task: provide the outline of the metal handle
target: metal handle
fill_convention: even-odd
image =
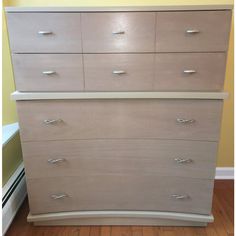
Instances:
[[[186,74],[192,74],[196,73],[196,70],[184,70],[183,72]]]
[[[48,163],[52,164],[61,163],[59,162],[63,162],[67,159],[62,158],[58,158],[56,159],[48,159]]]
[[[54,33],[51,31],[38,31],[38,34],[41,35],[49,35]]]
[[[186,199],[190,198],[189,195],[185,194],[185,195],[174,194],[170,196],[173,198],[178,199]]]
[[[51,198],[55,200],[61,199],[69,196],[66,194],[54,194],[50,196],[52,197]]]
[[[51,75],[57,73],[54,71],[43,71],[42,74],[45,75]]]
[[[196,121],[193,119],[186,119],[182,118],[178,118],[175,120],[179,123],[184,124],[194,123]]]
[[[179,164],[190,163],[194,161],[191,159],[175,158],[174,160]]]
[[[200,33],[200,31],[196,29],[187,29],[186,32],[188,34],[195,34]]]
[[[48,125],[49,124],[55,124],[63,121],[60,119],[45,119],[43,122]]]
[[[126,74],[126,72],[122,70],[114,70],[112,73],[116,75],[119,75]]]
[[[125,34],[125,31],[113,31],[112,34],[114,35],[121,34]]]

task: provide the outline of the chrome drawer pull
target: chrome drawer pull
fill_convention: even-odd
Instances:
[[[200,33],[200,31],[196,29],[187,29],[186,32],[188,34],[195,34]]]
[[[43,71],[42,74],[45,75],[52,75],[56,73],[55,71]]]
[[[119,75],[126,74],[126,72],[122,70],[114,70],[112,73],[116,75]]]
[[[62,194],[56,195],[58,194],[54,194],[50,196],[52,197],[51,198],[55,200],[56,200],[68,197],[68,195],[66,194]]]
[[[48,163],[53,164],[55,164],[60,163],[65,161],[65,159],[63,158],[58,158],[56,159],[48,159]]]
[[[125,31],[113,31],[112,34],[115,35],[121,34],[125,34]]]
[[[192,74],[196,73],[196,70],[184,70],[183,72],[187,74]]]
[[[186,199],[191,198],[187,195],[184,195],[174,194],[172,195],[171,196],[171,197],[179,200],[184,199]]]
[[[188,119],[178,118],[175,120],[179,123],[184,124],[190,124],[195,122],[195,120],[193,119]]]
[[[43,122],[48,125],[49,124],[55,124],[63,121],[60,119],[45,119]]]
[[[193,161],[192,159],[188,159],[178,158],[173,159],[179,164],[190,163],[194,162]]]
[[[51,31],[38,31],[38,34],[41,35],[49,35],[54,33]]]

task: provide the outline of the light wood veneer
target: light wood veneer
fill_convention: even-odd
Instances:
[[[227,95],[223,88],[232,6],[216,5],[212,6],[173,6],[102,8],[7,8],[7,21],[17,91],[11,95],[17,104],[30,207],[29,221],[37,225],[106,224],[124,224],[205,226],[208,222],[212,222],[211,207],[217,148],[219,139],[222,104]]]

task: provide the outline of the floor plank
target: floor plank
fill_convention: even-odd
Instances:
[[[215,184],[213,202],[213,214],[215,218],[215,221],[206,227],[167,227],[135,226],[85,226],[39,226],[35,226],[31,223],[27,223],[26,219],[29,209],[27,200],[24,201],[6,235],[7,236],[79,236],[234,236],[234,181],[230,180],[216,180]]]

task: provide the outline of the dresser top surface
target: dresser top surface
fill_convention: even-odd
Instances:
[[[143,6],[91,6],[85,7],[87,6],[75,7],[64,7],[60,6],[56,7],[49,6],[51,7],[5,7],[5,11],[8,12],[63,12],[118,12],[141,11],[139,12],[146,11],[180,11],[201,10],[229,10],[233,9],[233,4],[223,4],[225,5],[219,4],[205,4],[201,5],[157,5],[149,6],[151,5]]]

